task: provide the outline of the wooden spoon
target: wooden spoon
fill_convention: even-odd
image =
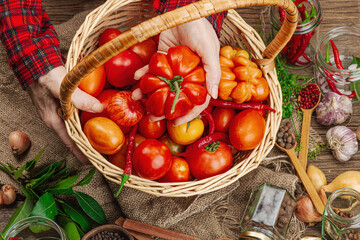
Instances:
[[[287,154],[291,160],[301,180],[315,207],[320,214],[323,214],[324,210],[324,204],[320,197],[311,181],[307,175],[304,169],[296,155],[295,152],[296,143],[289,149],[284,148],[278,145],[276,141],[276,145],[279,149]],[[290,135],[294,138],[295,138],[293,134]]]
[[[317,102],[313,108],[309,109],[305,109],[300,107],[300,101],[301,97],[299,94],[298,100],[300,109],[303,111],[303,117],[301,135],[300,145],[299,154],[299,161],[306,172],[308,155],[309,137],[310,127],[311,121],[311,117],[313,112],[318,105],[320,101],[321,97],[321,92],[319,86],[313,83],[310,83],[316,86],[319,90],[320,94],[319,93],[319,98]]]

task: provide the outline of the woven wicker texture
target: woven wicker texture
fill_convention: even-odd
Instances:
[[[239,154],[234,157],[234,166],[225,173],[201,180],[177,183],[175,187],[172,183],[160,183],[133,175],[125,185],[158,196],[183,197],[207,193],[227,186],[257,167],[263,158],[268,154],[275,144],[275,136],[281,121],[282,110],[282,100],[281,89],[277,79],[273,60],[290,39],[297,25],[298,12],[291,0],[265,0],[261,1],[247,0],[236,0],[205,1],[197,2],[158,16],[152,10],[152,1],[146,0],[141,1],[109,0],[101,6],[90,13],[74,37],[67,56],[66,68],[69,72],[63,81],[60,91],[60,102],[68,133],[91,162],[108,180],[120,184],[123,171],[119,168],[109,163],[105,157],[93,149],[82,130],[78,113],[71,103],[71,96],[81,80],[95,69],[120,52],[169,28],[219,12],[229,10],[227,17],[223,24],[222,30],[221,45],[232,45],[247,49],[261,68],[269,84],[270,90],[269,102],[271,107],[275,109],[277,113],[269,113],[266,120],[265,136],[260,145],[251,152]],[[274,40],[266,47],[257,32],[244,21],[234,9],[255,5],[273,5],[281,7],[287,11],[286,20]],[[108,27],[116,27],[124,33],[96,50],[98,36]]]

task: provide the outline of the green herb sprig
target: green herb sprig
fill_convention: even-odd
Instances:
[[[80,174],[73,174],[73,168],[65,167],[66,160],[55,162],[46,166],[39,171],[35,172],[34,169],[45,148],[44,148],[31,160],[26,162],[23,166],[18,167],[0,162],[0,170],[12,176],[19,182],[22,192],[26,197],[25,201],[21,204],[12,216],[9,222],[2,233],[4,236],[11,226],[17,222],[29,216],[42,216],[56,221],[64,230],[68,238],[74,240],[80,240],[82,236],[92,228],[91,219],[100,224],[106,224],[106,217],[103,210],[97,201],[87,194],[74,190],[74,187],[83,186],[89,184],[95,172],[94,168],[82,179],[78,181]],[[43,226],[37,225],[29,228],[35,233],[42,232],[49,229]],[[64,200],[60,197],[62,195],[73,195],[76,201]]]

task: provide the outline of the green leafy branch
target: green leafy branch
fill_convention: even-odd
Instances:
[[[25,201],[21,204],[12,216],[9,222],[2,233],[4,236],[11,226],[17,222],[29,216],[42,216],[54,220],[63,228],[69,239],[80,240],[83,235],[92,228],[91,219],[100,224],[106,224],[106,217],[103,210],[97,201],[87,194],[74,190],[74,187],[83,186],[89,184],[95,172],[95,168],[91,169],[87,175],[79,181],[80,174],[74,175],[73,168],[69,168],[65,167],[65,160],[52,163],[44,167],[37,173],[33,172],[35,167],[45,148],[44,148],[31,160],[18,168],[10,164],[5,164],[0,162],[0,170],[10,175],[20,183],[21,190],[26,197]],[[48,227],[38,225],[30,228],[34,233],[37,233],[48,230]],[[76,204],[71,201],[61,199],[60,195],[73,195],[76,200]]]

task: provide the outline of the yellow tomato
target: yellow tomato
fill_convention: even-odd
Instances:
[[[194,142],[199,139],[202,135],[204,130],[204,123],[199,119],[195,119],[187,123],[185,123],[181,125],[175,126],[172,121],[168,121],[167,124],[167,129],[170,136],[173,141],[179,144],[184,145],[188,145]]]

